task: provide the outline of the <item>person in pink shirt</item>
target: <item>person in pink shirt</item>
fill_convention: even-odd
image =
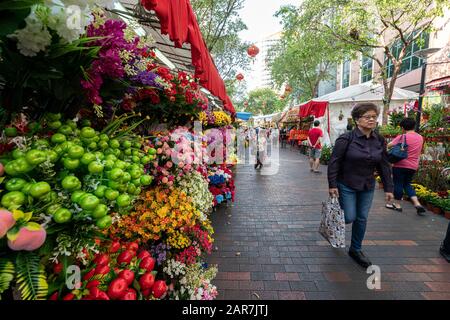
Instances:
[[[403,141],[403,136],[406,137],[407,150],[408,154],[407,158],[393,164],[394,197],[395,201],[392,203],[387,203],[386,207],[393,210],[402,211],[400,203],[403,197],[404,190],[413,203],[417,211],[418,215],[423,216],[426,211],[420,203],[417,197],[414,189],[411,185],[412,180],[419,166],[419,161],[423,146],[423,137],[414,131],[415,125],[416,123],[414,119],[406,118],[401,121],[400,126],[403,130],[403,134],[396,137],[392,142],[388,144],[388,149]]]

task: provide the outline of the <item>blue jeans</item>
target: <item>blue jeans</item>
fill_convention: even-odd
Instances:
[[[341,183],[338,183],[339,197],[339,202],[341,207],[344,211],[345,217],[345,223],[348,224],[353,223],[352,228],[352,234],[350,250],[360,251],[361,249],[366,229],[368,215],[372,204],[374,194],[374,190],[361,191],[357,191]]]
[[[394,167],[392,171],[393,171],[394,193],[394,198],[397,200],[401,200],[403,196],[404,189],[409,198],[417,195],[414,189],[411,185],[412,180],[414,175],[416,171],[412,169],[402,168],[398,168]]]

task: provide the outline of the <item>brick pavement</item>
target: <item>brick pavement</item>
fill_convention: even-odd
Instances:
[[[323,175],[310,173],[307,158],[295,150],[281,149],[280,154],[280,169],[278,174],[265,176],[248,166],[238,166],[236,174],[236,203],[227,207],[222,207],[212,214],[216,250],[208,258],[209,263],[218,265],[219,272],[214,282],[219,291],[219,299],[266,299],[270,300],[349,299],[450,299],[450,265],[439,255],[438,248],[447,228],[448,220],[430,213],[425,217],[418,217],[410,203],[404,204],[404,211],[400,213],[384,208],[384,192],[377,190],[370,215],[363,249],[375,265],[381,267],[381,290],[368,290],[366,282],[370,275],[351,260],[344,249],[334,249],[317,233],[321,212],[321,203],[327,196],[326,167],[322,167]],[[347,230],[347,241],[351,231]]]

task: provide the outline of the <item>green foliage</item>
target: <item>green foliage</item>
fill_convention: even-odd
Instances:
[[[328,164],[329,161],[331,157],[332,151],[332,147],[328,146],[323,146],[321,154],[320,162],[324,164]]]
[[[428,112],[429,114],[429,118],[427,122],[427,127],[430,128],[435,129],[442,128],[447,126],[446,121],[445,105],[443,104],[434,104],[429,108]]]
[[[237,109],[242,110],[244,107],[243,102],[244,104],[246,97],[247,99],[247,86],[245,81],[240,82],[234,79],[229,79],[224,81],[227,89],[227,93],[232,99],[235,105],[236,110]]]
[[[239,70],[247,70],[250,60],[246,52],[247,47],[251,44],[242,41],[239,37],[239,32],[248,29],[239,16],[239,10],[243,8],[245,0],[192,0],[191,3],[197,18],[199,25],[207,46],[213,57],[216,65],[223,79],[229,80],[234,78]]]
[[[365,1],[355,0],[305,0],[296,12],[294,22],[290,25],[295,25],[301,30],[311,30],[321,37],[330,37],[334,40],[329,44],[348,46],[353,50],[373,59],[382,71],[377,77],[383,82],[385,93],[384,99],[385,109],[383,116],[383,124],[387,124],[387,111],[401,66],[409,45],[424,31],[430,31],[436,18],[442,16],[445,8],[450,7],[450,0],[431,1],[427,0],[369,0]],[[386,63],[390,59],[393,65],[392,80],[387,81]],[[400,44],[397,48],[400,53],[396,56],[391,45],[395,39],[400,39]],[[388,59],[379,58],[379,51],[383,52]]]
[[[390,127],[397,128],[401,131],[400,127],[399,127],[402,120],[405,119],[405,115],[403,112],[395,111],[390,113],[389,114],[389,123]],[[416,117],[416,112],[412,111],[411,111],[409,112],[408,113],[408,118],[415,119]]]
[[[379,132],[381,135],[386,136],[396,136],[402,133],[402,129],[400,127],[391,125],[389,124],[390,125],[385,125],[380,127]]]
[[[27,300],[42,300],[46,299],[48,291],[48,286],[44,266],[40,262],[40,258],[35,252],[19,252],[16,259],[16,279],[19,291],[21,292],[22,299]]]
[[[10,287],[10,285],[13,279],[14,279],[15,271],[14,263],[10,260],[5,258],[1,258],[0,261],[0,301],[1,299],[1,294]]]
[[[319,83],[322,81],[331,79],[333,69],[336,69],[336,64],[340,63],[342,59],[350,57],[352,52],[349,46],[335,41],[334,42],[331,36],[325,33],[315,32],[310,29],[304,28],[298,23],[299,19],[299,14],[297,10],[294,6],[284,6],[275,14],[281,19],[283,26],[283,35],[279,44],[273,48],[270,53],[274,58],[271,64],[271,73],[275,83],[278,87],[282,87],[286,83],[299,91],[295,93],[300,95],[300,100],[305,101],[317,96]]]
[[[444,174],[445,164],[441,161],[432,161],[430,162],[426,161],[422,161],[419,167],[416,175],[414,180],[424,186],[430,190],[437,191],[441,191],[450,189],[450,180]]]
[[[41,53],[34,57],[27,57],[20,54],[16,49],[16,43],[9,39],[0,44],[3,52],[0,62],[0,69],[5,82],[5,87],[0,96],[0,103],[7,113],[14,113],[18,106],[22,106],[27,103],[30,110],[34,110],[36,114],[41,114],[47,111],[54,112],[63,112],[71,114],[76,114],[81,106],[84,99],[80,82],[83,74],[83,69],[87,69],[98,52],[98,47],[87,47],[86,43],[93,38],[84,38],[69,44],[53,43],[46,53]],[[8,121],[7,117],[2,120]]]
[[[41,0],[8,0],[0,2],[0,37],[2,37],[12,33],[19,28],[22,22],[29,14],[31,10],[31,6],[44,2]]]
[[[286,100],[281,100],[277,93],[273,90],[269,88],[263,88],[261,89],[256,89],[249,92],[248,99],[248,105],[245,111],[247,112],[251,112],[255,115],[265,115],[270,114],[281,111],[285,108],[286,104]]]

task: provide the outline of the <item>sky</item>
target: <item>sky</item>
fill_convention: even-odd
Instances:
[[[246,0],[244,8],[240,10],[240,15],[246,25],[247,25],[248,29],[240,33],[241,39],[251,42],[255,42],[266,36],[273,34],[281,30],[281,26],[278,19],[274,15],[282,5],[286,5],[290,4],[297,5],[302,1],[296,0]]]
[[[244,7],[239,12],[242,19],[247,26],[248,30],[242,31],[239,35],[242,40],[252,43],[256,43],[266,37],[283,30],[278,18],[274,17],[274,14],[278,11],[281,6],[290,4],[298,6],[301,2],[301,0],[246,0]],[[252,70],[247,71],[245,75],[244,75],[248,91],[256,88],[260,86],[260,81],[262,77],[261,70],[261,61],[260,61],[252,65]]]

